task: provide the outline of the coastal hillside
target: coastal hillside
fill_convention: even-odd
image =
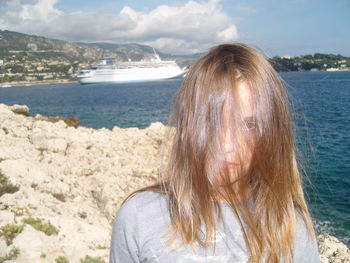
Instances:
[[[29,60],[44,59],[58,59],[72,61],[76,60],[81,61],[90,61],[98,58],[103,54],[104,50],[96,47],[83,46],[79,46],[73,43],[54,39],[50,39],[45,37],[25,34],[21,33],[4,30],[5,31],[0,31],[0,59],[8,59],[10,55],[19,59],[28,58]]]
[[[280,72],[299,71],[350,71],[350,57],[346,57],[339,54],[338,55],[330,54],[315,53],[314,55],[308,55],[292,57],[288,56],[276,56],[269,59],[275,70]]]
[[[4,30],[0,30],[0,59],[8,59],[14,55],[17,57],[24,57],[28,56],[32,59],[65,59],[70,61],[85,62],[93,63],[100,58],[110,56],[122,61],[133,60],[131,61],[150,60],[153,56],[154,51],[152,47],[135,43],[125,44],[118,44],[99,42],[94,43],[82,42],[70,42],[38,36]],[[199,55],[177,56],[156,51],[164,59],[173,58],[174,60],[187,58],[188,59]]]
[[[51,83],[67,81],[75,81],[77,72],[81,69],[88,68],[102,57],[112,57],[119,61],[125,61],[130,60],[135,61],[152,59],[154,51],[152,47],[135,43],[127,44],[105,43],[91,43],[79,42],[75,43],[38,36],[4,30],[0,30],[0,83],[15,84]],[[308,55],[296,57],[284,56],[276,56],[269,59],[272,64],[277,71],[327,71],[350,70],[350,58],[339,55],[315,53],[314,55]],[[161,52],[157,50],[157,52],[163,60],[175,60],[180,67],[189,67],[202,54],[182,55],[174,55]]]
[[[0,109],[0,262],[95,262],[108,262],[109,246],[113,219],[124,198],[137,189],[155,182],[161,162],[161,145],[170,142],[163,137],[166,127],[159,123],[154,123],[146,129],[131,128],[125,129],[115,127],[111,130],[68,126],[69,120],[40,116],[30,117],[28,106],[8,106],[1,104]],[[334,237],[326,235],[319,235],[318,242],[322,263],[331,262],[350,262],[350,251],[346,246]]]
[[[122,44],[100,43],[75,43],[38,36],[4,30],[0,31],[0,83],[23,82],[45,82],[75,80],[75,76],[78,71],[83,68],[88,68],[99,59],[103,57],[112,57],[119,61],[125,61],[130,60],[134,61],[145,60],[152,60],[154,51],[152,47],[138,44]],[[184,67],[190,65],[198,55],[190,56],[176,56],[158,52],[162,59],[169,59],[176,60],[180,66]]]

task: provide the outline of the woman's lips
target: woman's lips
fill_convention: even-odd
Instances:
[[[234,162],[230,162],[226,161],[225,163],[228,168],[230,169],[235,168],[239,166],[239,164]]]

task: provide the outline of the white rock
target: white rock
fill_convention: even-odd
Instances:
[[[45,174],[40,167],[39,163],[35,163],[31,161],[22,158],[20,159],[10,160],[6,160],[0,163],[0,169],[7,177],[9,182],[15,185],[19,186],[23,185],[30,186],[33,184],[42,184],[46,180],[50,180]]]
[[[57,236],[48,236],[42,232],[34,229],[31,225],[25,225],[23,230],[13,241],[13,246],[19,249],[20,253],[16,261],[17,262],[55,262],[55,258],[64,253],[61,249],[58,238]],[[45,258],[42,256],[45,255]]]
[[[0,257],[1,257],[7,254],[10,250],[6,243],[6,242],[4,239],[0,239]]]
[[[12,212],[4,210],[0,210],[0,227],[8,224],[12,224],[14,220],[14,214]]]
[[[9,109],[13,112],[17,114],[26,115],[24,116],[29,116],[29,108],[25,105],[21,105],[15,104],[9,107]]]
[[[326,235],[319,235],[317,239],[318,241],[319,250],[321,257],[321,263],[329,263],[327,262],[336,263],[350,263],[350,251],[347,247],[346,245],[341,242],[336,238],[332,236]]]

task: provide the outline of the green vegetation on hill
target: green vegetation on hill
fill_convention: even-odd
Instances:
[[[308,55],[293,57],[294,58],[286,57],[274,57],[269,60],[277,71],[309,71],[332,70],[350,70],[350,57],[345,57],[341,55],[315,53],[314,55]]]

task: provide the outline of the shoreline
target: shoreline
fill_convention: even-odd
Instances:
[[[57,80],[53,80],[33,81],[20,81],[6,82],[0,83],[0,88],[16,87],[21,86],[43,85],[55,84],[70,83],[80,83],[76,80],[66,79],[55,79]],[[277,73],[305,72],[346,72],[350,71],[350,69],[344,69],[338,70],[340,69],[336,70],[327,70],[307,71],[280,71]]]
[[[60,80],[53,80],[35,81],[20,81],[8,82],[0,83],[0,88],[13,87],[23,86],[42,85],[56,84],[69,83],[78,83],[78,81],[76,80],[62,79],[58,79]]]

